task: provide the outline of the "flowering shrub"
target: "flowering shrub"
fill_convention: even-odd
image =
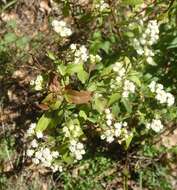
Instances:
[[[109,4],[103,1],[96,1],[93,5],[93,16],[97,15],[98,19],[99,27],[103,27],[103,23],[99,18],[106,19],[113,12],[119,16],[122,20],[122,24],[119,29],[118,34],[112,30],[110,35],[98,30],[92,34],[89,39],[85,44],[71,43],[61,52],[61,56],[57,56],[57,52],[48,52],[48,56],[53,62],[55,70],[49,74],[43,73],[37,76],[36,80],[30,82],[35,90],[45,92],[46,96],[39,105],[41,109],[45,110],[44,114],[38,119],[37,124],[31,124],[27,132],[30,143],[26,155],[32,159],[33,164],[40,164],[55,171],[61,171],[64,166],[81,160],[88,151],[88,143],[91,137],[87,134],[89,130],[92,134],[93,138],[98,135],[99,140],[109,144],[113,143],[118,143],[127,150],[137,137],[143,136],[151,136],[163,131],[168,122],[172,121],[176,118],[175,87],[171,84],[166,84],[163,77],[164,68],[160,66],[159,59],[162,50],[159,48],[160,40],[160,36],[163,31],[159,29],[165,24],[165,20],[154,20],[148,14],[144,13],[141,20],[131,12],[128,18],[121,16],[116,10],[111,10]],[[65,21],[54,19],[51,24],[52,29],[60,36],[61,40],[67,40],[75,31]],[[134,3],[130,5],[134,6]]]

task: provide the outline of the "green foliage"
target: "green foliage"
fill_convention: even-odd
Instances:
[[[23,61],[22,57],[31,55],[35,50],[44,51],[40,47],[44,44],[45,52],[39,52],[42,57],[41,74],[30,84],[33,86],[32,93],[36,90],[43,98],[37,107],[42,109],[41,117],[36,117],[36,127],[30,128],[28,136],[29,144],[27,146],[29,156],[34,164],[40,164],[53,172],[60,171],[62,167],[64,172],[59,175],[64,189],[104,189],[103,181],[108,182],[112,180],[112,176],[107,175],[103,176],[104,170],[108,170],[114,162],[102,156],[93,157],[90,153],[90,144],[94,143],[95,148],[94,154],[102,153],[106,149],[111,149],[114,145],[126,152],[126,164],[132,148],[140,146],[142,138],[145,142],[141,147],[140,156],[146,157],[151,162],[148,166],[137,171],[141,188],[146,187],[150,189],[171,189],[167,179],[168,168],[162,164],[152,162],[153,158],[158,160],[162,153],[175,153],[177,149],[167,150],[164,146],[158,149],[146,140],[152,141],[157,138],[162,132],[166,130],[169,123],[177,123],[177,108],[176,104],[177,84],[176,72],[177,68],[177,55],[176,50],[177,44],[176,20],[175,16],[177,12],[176,3],[159,0],[155,2],[139,0],[126,0],[110,2],[95,0],[88,6],[79,1],[74,5],[67,0],[62,2],[57,1],[64,17],[69,20],[66,24],[64,20],[57,21],[50,17],[52,28],[49,33],[51,42],[48,46],[41,40],[48,38],[42,33],[34,39],[26,35],[19,35],[16,31],[18,24],[11,20],[5,24],[5,30],[2,34],[0,44],[0,58],[1,75],[8,74],[15,66],[17,60]],[[125,167],[123,171],[125,189],[129,189],[127,181],[132,173]],[[1,7],[4,11],[15,5],[16,1],[11,1]],[[75,167],[74,174],[67,171],[71,167]],[[46,156],[49,160],[40,158],[41,153]],[[52,153],[56,154],[56,151],[60,155],[51,157]],[[45,62],[50,64],[45,71]]]

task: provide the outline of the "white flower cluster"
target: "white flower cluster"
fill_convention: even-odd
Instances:
[[[151,123],[147,123],[146,126],[148,129],[151,129],[157,133],[161,131],[162,130],[164,126],[163,125],[159,119],[153,119]]]
[[[70,48],[72,51],[73,53],[74,51],[74,61],[72,61],[76,64],[78,64],[83,63],[87,61],[89,57],[88,55],[88,51],[86,47],[83,45],[81,45],[78,49],[76,44],[72,44],[71,43]]]
[[[57,33],[62,37],[67,37],[72,35],[72,30],[68,27],[67,26],[65,21],[63,21],[53,20],[52,22],[52,26],[55,32]]]
[[[102,133],[101,138],[103,140],[105,139],[108,143],[112,143],[115,139],[116,138],[120,136],[122,131],[122,129],[123,125],[124,127],[128,125],[127,124],[126,122],[121,123],[123,122],[119,122],[113,123],[113,117],[110,111],[110,109],[106,109],[105,111],[106,119],[106,123],[107,127],[105,131],[104,129],[103,135]]]
[[[26,153],[28,157],[32,158],[32,162],[35,164],[41,164],[42,166],[51,168],[53,172],[57,171],[57,170],[61,171],[61,166],[57,165],[53,162],[55,159],[59,157],[59,152],[57,151],[50,151],[50,149],[48,148],[42,148],[44,147],[39,148],[40,145],[36,139],[33,139],[30,144],[29,149],[27,149]],[[35,131],[36,125],[36,123],[31,123],[29,129],[27,131],[27,135],[30,136],[36,135],[37,139],[39,139],[43,138],[43,133],[41,132],[37,132]]]
[[[170,93],[165,91],[163,85],[155,82],[156,81],[152,81],[149,85],[149,87],[151,91],[151,92],[156,93],[155,99],[156,98],[161,104],[165,103],[169,106],[171,106],[175,103],[175,99],[173,95]]]
[[[36,124],[37,123],[31,123],[29,129],[27,130],[27,134],[28,136],[32,136],[32,135],[36,134],[36,136],[38,139],[43,138],[43,133],[39,131],[35,132]]]
[[[133,82],[129,81],[130,80],[125,80],[124,83],[122,96],[126,98],[128,97],[130,93],[135,93],[135,88],[136,88]]]
[[[117,62],[113,64],[112,68],[115,73],[116,73],[116,77],[115,79],[111,79],[110,84],[111,89],[110,89],[111,91],[116,89],[118,86],[118,85],[122,84],[122,82],[125,77],[126,73],[126,68],[125,70],[124,66],[122,62],[118,62],[117,60]]]
[[[38,75],[36,79],[35,80],[31,80],[30,85],[35,87],[33,88],[37,91],[39,91],[43,89],[43,79],[42,75]]]
[[[69,149],[76,159],[77,160],[82,160],[83,156],[85,153],[85,151],[83,143],[79,142],[74,139],[73,138],[70,142],[70,144]]]
[[[54,163],[55,162],[53,161],[59,157],[59,152],[57,151],[52,151],[48,148],[40,148],[32,149],[34,148],[31,143],[32,148],[31,146],[30,150],[29,148],[26,153],[28,157],[32,158],[32,162],[37,165],[40,164],[42,166],[52,169],[53,172],[55,172],[59,170],[60,171],[62,171],[62,167]]]
[[[116,62],[113,66],[113,71],[117,73],[116,81],[119,82],[122,80],[126,73],[126,70],[123,65],[122,62]]]
[[[89,56],[91,64],[94,64],[101,61],[102,59],[99,55],[95,55],[91,54]]]
[[[95,8],[99,10],[101,12],[103,12],[109,9],[109,4],[104,1],[105,0],[100,0],[97,4],[96,2]]]
[[[156,43],[159,38],[159,31],[158,24],[156,20],[150,20],[148,24],[146,29],[140,38],[138,39],[135,38],[133,41],[133,45],[139,55],[143,55],[144,54],[148,63],[149,64],[153,65],[154,63],[154,61],[152,57],[154,56],[154,52],[151,50],[150,46],[151,46],[155,43]]]

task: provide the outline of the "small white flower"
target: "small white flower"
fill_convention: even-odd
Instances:
[[[79,142],[76,147],[78,149],[83,149],[84,147],[84,145],[83,144]]]
[[[111,121],[110,119],[106,121],[107,125],[110,126],[112,125],[112,119]]]
[[[71,145],[76,146],[77,142],[76,140],[72,139],[70,142]]]
[[[123,125],[125,127],[127,127],[128,123],[127,125],[127,122],[123,122],[122,126]]]
[[[66,22],[64,21],[53,20],[52,22],[53,30],[57,33],[62,37],[67,37],[72,35],[72,30],[66,26]]]
[[[153,119],[150,125],[150,127],[148,124],[148,128],[149,127],[156,132],[156,133],[160,132],[163,128],[163,126],[160,120],[158,119]]]
[[[35,158],[38,158],[36,159],[41,160],[43,156],[41,151],[37,151],[35,154]]]
[[[30,136],[34,134],[34,129],[30,128],[27,130],[27,135]]]
[[[110,109],[105,109],[105,113],[108,114],[110,114]]]
[[[128,80],[125,80],[123,89],[125,90],[123,91],[127,91],[133,93],[135,92],[135,87],[134,83]]]
[[[174,97],[171,93],[167,93],[167,102],[168,106],[172,106],[175,102],[175,98]]]
[[[80,153],[83,155],[86,153],[84,149],[80,150]]]
[[[167,100],[167,95],[166,92],[164,90],[160,90],[158,89],[156,90],[157,91],[157,94],[156,95],[155,98],[160,101],[159,102],[162,104],[162,103],[166,103]],[[157,90],[158,90],[158,91]]]
[[[82,158],[83,158],[81,154],[77,154],[75,155],[77,160],[82,160]]]
[[[122,124],[120,123],[115,123],[114,126],[116,129],[120,129],[122,126]]]
[[[37,165],[38,164],[41,162],[36,158],[34,158],[33,157],[32,162]]]
[[[53,172],[55,172],[59,170],[59,166],[57,165],[53,165],[51,168]]]
[[[52,160],[52,156],[49,148],[45,148],[44,150],[43,148],[42,154],[44,158],[48,161],[51,161]]]
[[[63,171],[63,167],[61,166],[60,165],[58,170],[61,172]]]
[[[153,81],[147,86],[150,88],[151,92],[155,92],[156,88],[156,83],[157,82]]]
[[[146,126],[147,129],[150,129],[151,128],[151,124],[149,123],[147,123]]]
[[[116,128],[114,133],[115,137],[119,137],[121,134],[121,128],[117,129],[119,128]]]
[[[113,118],[112,114],[110,113],[111,114],[107,114],[106,117],[107,120],[112,120]]]
[[[26,153],[28,157],[32,157],[34,153],[34,150],[32,149],[28,149]]]
[[[43,138],[43,133],[39,131],[40,132],[36,132],[36,135],[38,139]]]
[[[158,92],[158,90],[163,90],[163,88],[164,88],[162,84],[157,84],[156,87],[157,88],[156,92]]]
[[[114,137],[112,136],[110,136],[106,138],[106,140],[108,143],[112,143],[114,141]]]
[[[129,91],[124,91],[122,95],[125,99],[126,98],[129,96]]]
[[[51,153],[52,157],[57,158],[59,157],[59,152],[57,151],[52,151]]]
[[[98,55],[94,55],[90,54],[89,59],[90,57],[90,61],[93,65],[94,64],[101,61],[103,59]]]
[[[146,60],[149,65],[154,65],[154,61],[152,57],[148,56]]]
[[[74,50],[78,49],[77,48],[76,44],[71,44],[70,47],[70,49],[74,51]]]
[[[31,129],[35,129],[36,125],[36,123],[31,123],[30,126]]]
[[[34,89],[37,91],[38,91],[42,90],[43,86],[43,77],[40,75],[38,75],[36,79],[35,78],[34,82],[30,83],[33,87],[34,85]]]
[[[100,136],[100,137],[103,141],[106,137],[104,134]]]
[[[35,138],[31,143],[31,145],[33,148],[37,148],[38,147],[38,143]]]

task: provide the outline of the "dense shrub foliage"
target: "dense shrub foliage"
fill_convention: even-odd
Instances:
[[[48,51],[47,55],[53,63],[53,71],[42,73],[37,76],[36,80],[31,81],[31,86],[34,91],[40,91],[46,96],[39,105],[44,112],[40,119],[36,118],[36,123],[31,123],[27,132],[27,135],[30,142],[26,152],[27,156],[31,158],[33,163],[38,165],[42,165],[55,171],[61,171],[68,165],[83,159],[89,150],[89,145],[90,141],[95,140],[110,144],[114,142],[120,144],[124,149],[128,149],[132,145],[141,138],[151,138],[164,131],[172,123],[176,121],[177,111],[175,98],[176,94],[176,79],[175,70],[177,69],[175,57],[174,56],[177,45],[176,41],[177,37],[175,19],[169,15],[175,10],[176,3],[169,5],[168,2],[160,1],[156,1],[156,8],[138,0],[117,2],[114,7],[111,3],[101,1],[93,1],[90,10],[78,11],[78,20],[90,26],[94,24],[94,28],[88,29],[87,39],[83,40],[78,39],[72,40],[77,32],[77,28],[65,19],[70,15],[72,3],[66,0],[62,3],[64,16],[60,18],[51,18],[51,29],[54,33],[54,38],[62,44],[67,42],[67,45],[58,52]],[[81,33],[79,38],[82,38]]]

